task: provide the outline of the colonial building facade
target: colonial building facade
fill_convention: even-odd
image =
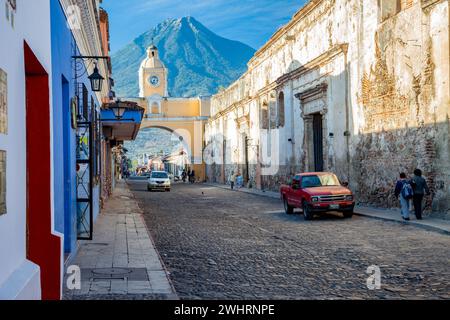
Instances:
[[[356,192],[359,202],[384,207],[392,207],[397,204],[392,189],[400,171],[411,173],[417,166],[423,170],[432,190],[432,197],[426,205],[436,211],[445,212],[450,209],[449,71],[449,1],[440,0],[315,0],[308,3],[296,13],[288,24],[279,29],[249,62],[247,72],[229,87],[212,97],[212,115],[205,128],[205,153],[208,157],[207,176],[208,181],[226,183],[233,172],[240,171],[251,187],[275,190],[295,173],[309,171],[333,171]]]

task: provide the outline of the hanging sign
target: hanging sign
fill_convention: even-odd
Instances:
[[[1,69],[0,70],[0,134],[7,134],[8,128],[8,120],[7,97],[8,93],[7,88],[7,76],[6,72]]]
[[[74,96],[71,100],[71,104],[70,108],[71,112],[71,124],[73,129],[77,129],[77,117],[78,103],[78,99],[75,97]]]
[[[6,197],[6,173],[7,175],[6,168],[6,151],[1,150],[0,153],[0,215],[7,214]]]

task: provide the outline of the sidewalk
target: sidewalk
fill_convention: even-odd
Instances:
[[[450,221],[431,217],[425,217],[420,221],[415,219],[414,213],[410,213],[411,220],[407,222],[403,221],[400,214],[400,210],[392,209],[378,209],[362,206],[357,206],[355,209],[355,214],[358,215],[376,219],[391,221],[413,225],[428,230],[438,232],[443,234],[450,235]],[[271,191],[260,191],[262,190],[244,188],[231,190],[230,186],[216,183],[207,183],[208,185],[237,192],[243,192],[276,199],[280,199],[279,193]]]
[[[125,183],[121,182],[117,184],[113,195],[106,203],[94,227],[94,234],[93,241],[80,241],[78,255],[68,264],[80,266],[81,271],[81,290],[70,291],[65,288],[64,299],[84,299],[178,299],[175,292],[144,222],[141,211]]]
[[[412,220],[406,222],[402,219],[401,214],[399,209],[383,209],[373,208],[362,206],[357,206],[355,209],[355,214],[370,217],[376,219],[395,221],[401,223],[413,225],[427,230],[438,232],[443,234],[450,235],[450,221],[431,217],[424,216],[422,220],[416,220],[415,216],[413,212],[410,213],[410,219]]]

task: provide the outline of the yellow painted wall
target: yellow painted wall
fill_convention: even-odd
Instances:
[[[169,99],[163,101],[162,106],[162,113],[167,117],[196,117],[200,116],[200,101],[197,99],[185,99],[181,100],[177,99]]]
[[[201,104],[200,99],[172,99],[164,99],[161,104],[162,108],[161,112],[162,112],[163,117],[173,118],[186,117],[194,117],[205,116],[208,112],[208,105]],[[147,101],[144,99],[128,99],[134,101],[138,103],[141,107],[145,109],[145,114],[149,115],[153,114],[151,107],[147,105]]]

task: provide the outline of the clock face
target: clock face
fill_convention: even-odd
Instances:
[[[160,82],[159,77],[154,75],[152,76],[150,76],[148,80],[151,85],[155,87],[159,86]]]

